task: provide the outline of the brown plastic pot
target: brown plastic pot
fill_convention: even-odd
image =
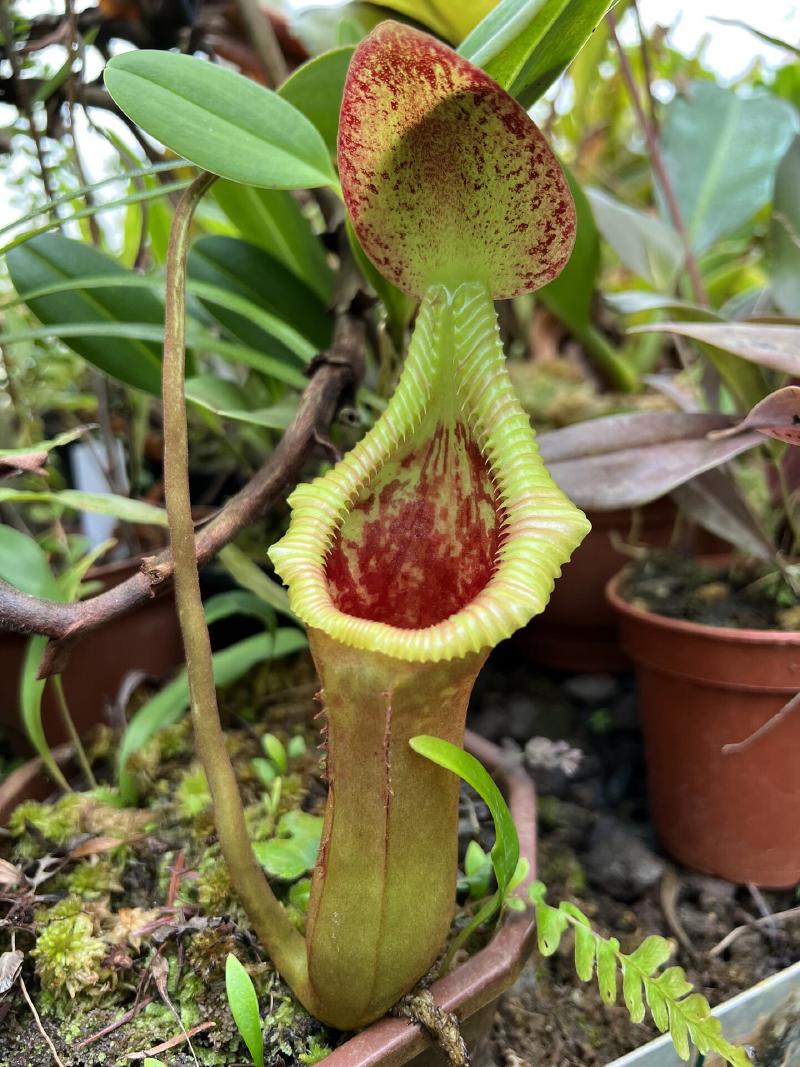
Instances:
[[[670,499],[664,498],[637,510],[623,510],[601,513],[589,513],[592,529],[557,581],[546,611],[517,633],[512,639],[515,647],[534,662],[549,667],[574,673],[591,672],[619,672],[630,668],[630,663],[621,649],[616,615],[605,598],[605,587],[626,559],[615,547],[616,536],[625,541],[634,532],[639,543],[656,546],[669,545],[675,529],[677,509]]]
[[[152,599],[133,611],[112,620],[75,645],[62,678],[68,704],[79,733],[84,734],[93,726],[105,720],[106,705],[116,700],[124,676],[135,669],[163,680],[182,661],[183,655],[178,621],[172,594],[166,593]],[[0,633],[0,676],[3,680],[3,696],[0,702],[0,723],[16,755],[28,756],[32,751],[20,723],[18,691],[27,638],[18,634]],[[86,580],[100,580],[106,590],[116,586],[138,570],[140,560],[131,559],[91,569]],[[67,740],[51,686],[46,686],[43,700],[43,720],[46,736],[51,747]]]
[[[431,986],[430,991],[439,1007],[458,1015],[473,1067],[481,1067],[499,997],[518,977],[533,947],[534,933],[533,911],[509,912],[491,942],[448,975]],[[410,1064],[414,1067],[447,1067],[448,1060],[419,1027],[405,1020],[386,1017],[351,1038],[322,1061],[326,1067],[399,1067]],[[465,745],[494,775],[506,796],[519,834],[521,856],[529,861],[530,869],[523,889],[536,877],[536,795],[533,783],[523,771],[506,771],[504,754],[496,745],[468,731]],[[45,799],[53,790],[38,759],[29,762],[12,773],[0,786],[0,826],[4,825],[16,805],[26,799]],[[64,745],[55,755],[62,767],[70,762],[70,748]]]
[[[800,688],[800,633],[722,628],[675,620],[632,606],[619,595],[625,571],[608,583],[607,598],[620,618],[622,646],[635,663],[648,773],[648,787],[652,817],[665,850],[686,865],[733,881],[771,888],[785,888],[800,882],[800,711],[796,711],[740,751],[725,752],[725,745],[744,741],[772,719]]]

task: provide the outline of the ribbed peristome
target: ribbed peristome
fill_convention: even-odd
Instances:
[[[489,294],[482,284],[465,283],[452,290],[432,285],[424,296],[402,375],[388,407],[365,437],[327,474],[297,488],[289,499],[292,515],[289,531],[269,552],[278,573],[288,586],[291,608],[302,621],[349,646],[409,661],[437,662],[493,647],[544,609],[561,569],[590,528],[587,520],[551,479],[540,457],[530,423],[515,394],[507,372],[495,311]],[[326,570],[328,558],[345,518],[379,472],[395,460],[409,441],[429,438],[439,426],[452,426],[457,422],[467,427],[485,460],[500,510],[500,531],[493,571],[485,585],[460,609],[432,625],[415,628],[398,626],[338,610]]]

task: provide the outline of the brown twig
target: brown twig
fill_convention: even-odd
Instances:
[[[363,372],[363,336],[360,323],[348,317],[339,319],[332,347],[317,357],[309,369],[310,381],[302,395],[296,414],[271,456],[254,476],[195,536],[195,551],[199,565],[206,564],[243,529],[278,501],[297,480],[304,462],[314,447],[315,435],[325,433],[343,399],[357,384]],[[35,598],[0,580],[0,630],[43,634],[53,639],[43,657],[40,674],[45,677],[62,670],[75,643],[107,622],[127,613],[152,598],[155,592],[169,587],[173,572],[171,554],[166,550],[156,556],[146,559],[138,573],[114,588],[82,602],[66,604]]]
[[[18,980],[22,994],[34,1018],[38,1029],[43,1037],[49,1048],[54,1061],[57,1067],[64,1067],[63,1061],[60,1058],[53,1042],[43,1025],[41,1019],[28,991],[25,983],[21,975]]]
[[[274,29],[271,22],[256,0],[237,0],[238,8],[247,33],[252,43],[269,85],[275,89],[287,78],[289,71]]]
[[[719,955],[735,940],[743,933],[749,929],[756,928],[795,918],[800,918],[800,907],[796,907],[783,911],[754,919],[733,929],[719,942],[710,949],[708,954],[711,958]]]
[[[800,692],[787,702],[780,710],[745,739],[739,742],[723,745],[722,752],[726,755],[743,752],[761,738],[775,729],[794,711],[800,709]]]
[[[657,134],[659,126],[655,100],[652,89],[653,83],[653,71],[648,44],[647,37],[641,16],[638,0],[633,0],[633,10],[635,15],[639,37],[646,93],[648,104],[649,116],[653,131]]]
[[[116,1020],[95,1033],[76,1044],[75,1048],[78,1050],[88,1046],[116,1031],[131,1021],[145,1007],[152,1002],[153,998],[149,996],[141,1000]]]
[[[136,1061],[157,1056],[170,1049],[199,1034],[215,1027],[216,1023],[212,1021],[207,1021],[196,1026],[156,1046],[140,1052],[129,1054],[128,1059]]]
[[[658,138],[642,106],[630,63],[626,52],[617,34],[617,20],[612,10],[606,16],[611,37],[618,53],[621,73],[626,86],[640,126],[648,147],[652,168],[665,200],[674,226],[683,245],[685,265],[691,281],[695,299],[704,306],[709,306],[709,301],[692,245],[666,167]]]
[[[53,202],[54,194],[50,174],[46,164],[41,134],[38,128],[29,93],[30,87],[22,76],[22,68],[17,51],[12,18],[8,0],[0,0],[0,30],[3,36],[5,52],[10,64],[20,110],[26,119],[34,145],[40,170],[40,174],[46,197],[49,202]],[[55,208],[51,208],[54,216],[58,217]]]

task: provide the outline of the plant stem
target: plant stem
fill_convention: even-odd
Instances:
[[[90,787],[94,789],[98,784],[93,772],[86,752],[71,715],[60,675],[53,675],[52,680],[62,721],[75,751],[78,762]]]
[[[237,0],[239,11],[270,87],[277,88],[287,78],[289,71],[274,30],[266,11],[254,0]]]
[[[254,855],[247,831],[241,798],[220,721],[213,675],[210,641],[201,599],[188,478],[188,438],[184,389],[185,367],[185,305],[186,265],[192,217],[201,198],[215,178],[203,172],[183,194],[172,220],[167,261],[163,379],[165,496],[174,569],[175,593],[186,659],[196,750],[205,771],[211,792],[218,838],[232,883],[260,939],[281,974],[307,1008],[311,999],[304,940],[290,921],[270,887]]]
[[[611,37],[619,56],[620,70],[649,150],[654,174],[664,196],[673,223],[683,245],[685,265],[691,281],[696,301],[704,307],[710,306],[708,296],[682,215],[665,165],[658,138],[642,107],[632,70],[627,54],[617,35],[617,24],[615,16],[611,10],[606,16]]]
[[[789,555],[794,556],[800,549],[800,519],[787,479],[781,456],[775,456],[775,463],[783,505],[792,540]]]
[[[636,392],[640,385],[638,375],[600,331],[590,323],[585,330],[572,330],[576,337],[582,344],[592,361],[606,378],[612,387],[622,392],[629,393]]]

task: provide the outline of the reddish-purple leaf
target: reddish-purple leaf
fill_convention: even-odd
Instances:
[[[575,207],[563,172],[541,133],[521,106],[484,73],[437,40],[413,28],[387,20],[366,37],[353,56],[345,86],[339,130],[338,159],[343,193],[359,240],[378,269],[403,291],[419,296],[431,282],[453,286],[465,281],[482,281],[496,298],[507,298],[539,288],[556,277],[570,257],[575,233]]]
[[[713,469],[762,442],[758,432],[743,432],[724,440],[712,440],[707,435],[712,431],[730,427],[735,420],[729,416],[675,412],[657,412],[616,416],[593,420],[541,435],[539,441],[541,454],[556,482],[580,508],[603,511],[642,506],[666,494],[700,474]]]
[[[668,332],[681,335],[723,350],[755,364],[794,376],[800,376],[800,327],[785,324],[788,320],[784,319],[780,323],[728,322],[677,322],[655,323],[633,327],[628,332],[632,334],[650,332]]]
[[[718,438],[731,436],[747,430],[756,430],[762,434],[792,445],[800,445],[800,386],[788,386],[774,392],[755,405],[746,418],[735,426],[715,432],[712,436]]]

